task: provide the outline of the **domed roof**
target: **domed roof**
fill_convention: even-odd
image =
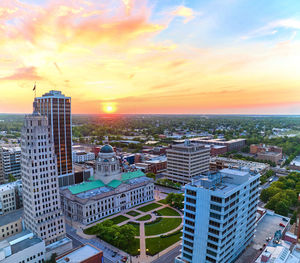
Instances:
[[[111,145],[107,144],[103,146],[102,146],[100,150],[100,153],[113,153],[114,151]]]

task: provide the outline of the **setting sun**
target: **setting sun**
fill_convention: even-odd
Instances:
[[[116,111],[116,106],[114,104],[110,103],[106,104],[104,104],[103,107],[103,111],[106,113],[112,113]]]

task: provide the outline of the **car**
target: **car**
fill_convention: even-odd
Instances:
[[[263,246],[264,247],[268,244],[264,243]]]
[[[114,257],[118,254],[117,253],[115,250],[112,254],[112,257]]]
[[[279,226],[284,227],[285,227],[285,225],[281,223],[279,223]]]
[[[128,257],[124,256],[121,261],[123,262],[127,262]]]
[[[267,240],[265,241],[270,241],[270,237],[269,237],[265,239]]]
[[[286,222],[288,221],[288,219],[284,218],[281,219]]]

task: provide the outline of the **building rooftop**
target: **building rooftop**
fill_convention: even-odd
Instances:
[[[5,191],[14,189],[17,185],[22,185],[22,184],[21,180],[18,180],[13,182],[0,185],[0,192],[4,192]]]
[[[118,180],[112,180],[111,182],[106,185],[109,186],[113,188],[117,188],[121,183],[122,185],[122,182]]]
[[[3,226],[16,221],[23,216],[23,209],[19,209],[17,210],[16,210],[10,213],[0,216],[0,226]]]
[[[122,176],[122,180],[123,182],[131,179],[143,176],[145,176],[145,175],[142,171],[138,170],[136,171],[123,173]]]
[[[96,181],[92,181],[84,182],[82,183],[69,186],[68,188],[71,192],[73,194],[78,194],[87,191],[97,188],[105,186],[105,185],[102,181],[98,180],[94,180]]]
[[[195,186],[200,188],[209,189],[221,194],[225,194],[236,188],[237,185],[241,185],[252,178],[250,177],[260,175],[257,173],[251,173],[248,168],[244,168],[238,169],[228,169],[230,168],[223,169],[218,172],[212,173],[209,172],[206,174],[194,177],[190,185]]]
[[[3,150],[8,152],[10,153],[21,152],[21,147],[17,146],[3,146],[2,148]]]
[[[56,263],[75,263],[82,262],[87,259],[101,252],[101,251],[94,247],[88,244],[85,244],[85,245],[78,248],[77,248],[69,253],[64,255],[64,256],[56,260]]]
[[[42,95],[42,97],[36,99],[45,98],[50,98],[54,97],[59,98],[71,98],[69,97],[65,97],[65,95],[60,92],[62,91],[50,90],[49,92]]]
[[[296,156],[296,158],[290,163],[291,165],[300,166],[300,156]]]

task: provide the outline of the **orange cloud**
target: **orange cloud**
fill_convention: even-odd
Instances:
[[[186,23],[195,18],[196,13],[190,8],[184,6],[180,6],[176,8],[177,9],[172,12],[173,15],[178,16],[185,18],[184,23]]]
[[[37,74],[36,69],[35,67],[30,67],[26,68],[26,67],[24,68],[19,68],[12,74],[8,76],[0,78],[0,80],[39,80],[43,78],[41,77]]]

